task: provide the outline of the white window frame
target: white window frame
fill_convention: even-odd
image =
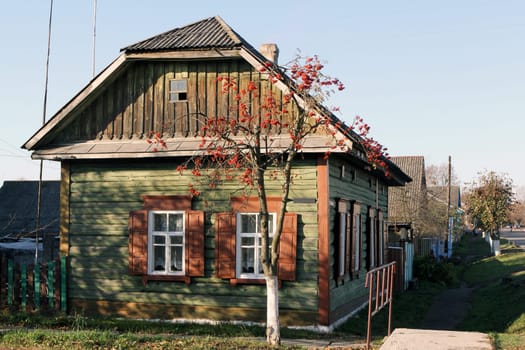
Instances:
[[[361,253],[362,255],[361,249],[362,229],[361,214],[359,205],[354,205],[353,214],[355,222],[355,246],[351,248],[355,251],[355,258],[354,263],[353,272],[360,272]]]
[[[171,276],[185,275],[185,246],[186,242],[185,235],[186,215],[184,211],[160,210],[152,210],[147,214],[149,215],[148,222],[148,274],[152,275]],[[175,215],[182,214],[182,231],[170,231],[169,227],[164,231],[156,231],[154,226],[155,222],[154,218],[155,214]],[[182,265],[180,271],[170,271],[169,267],[169,263],[172,259],[169,239],[173,236],[177,236],[182,237]],[[154,247],[159,245],[154,243],[154,236],[161,236],[165,238],[163,246],[165,247],[164,270],[160,271],[155,269],[154,252]]]
[[[338,254],[339,258],[338,264],[339,264],[339,277],[343,277],[345,274],[345,270],[346,248],[346,229],[347,221],[346,223],[347,217],[346,212],[342,212],[339,216],[339,250]]]
[[[384,215],[382,211],[378,209],[378,213],[377,217],[378,219],[378,223],[379,235],[378,233],[379,241],[379,249],[378,254],[379,260],[378,262],[379,266],[383,265],[384,261],[384,242],[385,226]]]
[[[346,257],[347,239],[351,239],[351,237],[347,237],[347,226],[351,224],[351,220],[348,215],[348,204],[346,200],[340,199],[337,205],[337,210],[339,219],[338,226],[338,239],[339,243],[337,257],[338,255],[338,261],[336,262],[338,266],[338,274],[337,278],[343,278],[348,271],[346,271]]]
[[[237,213],[236,222],[236,276],[240,279],[261,279],[265,277],[263,272],[259,273],[259,269],[263,270],[260,264],[260,236],[261,238],[259,221],[260,219],[260,213],[248,212],[244,212],[240,213]],[[254,249],[253,258],[253,272],[246,272],[241,269],[243,268],[242,261],[242,251],[243,247],[242,242],[242,238],[254,238],[253,251]],[[242,232],[242,216],[256,215],[256,232]],[[269,239],[273,238],[276,222],[276,213],[268,213],[271,223],[268,227],[273,229],[269,233]]]
[[[168,101],[171,103],[179,102],[183,102],[187,101],[188,87],[188,83],[187,79],[170,79],[168,85],[169,83],[168,90],[169,88],[168,97]],[[178,87],[172,88],[172,83],[176,85],[183,82],[184,82],[185,88]]]
[[[370,255],[369,259],[370,261],[370,269],[377,267],[376,264],[376,233],[376,224],[377,226],[376,217],[376,212],[374,208],[370,208],[369,211],[369,218],[370,222],[369,227],[370,232],[369,233],[370,241],[366,243],[370,245],[368,251]]]

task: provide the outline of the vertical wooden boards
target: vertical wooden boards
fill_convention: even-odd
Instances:
[[[168,102],[171,107],[173,111],[173,120],[169,121],[174,124],[174,133],[172,133],[172,136],[182,137],[186,137],[187,131],[188,103],[187,99],[186,101]],[[183,62],[178,62],[172,67],[173,73],[170,79],[175,79],[180,80],[188,78],[188,64]],[[169,91],[169,81],[168,83],[168,87],[164,94],[167,96]],[[191,98],[188,95],[187,98]]]
[[[173,137],[176,133],[178,137],[180,133],[180,126],[175,124],[176,118],[176,103],[170,102],[169,99],[170,84],[170,80],[175,79],[175,64],[171,62],[164,63],[165,69],[164,89],[163,93],[164,109],[163,137]]]
[[[228,95],[224,93],[222,87],[222,83],[218,81],[218,90],[216,95],[217,103],[217,117],[227,117],[229,114],[229,100]],[[222,61],[218,63],[217,75],[218,77],[229,78],[231,77],[230,72],[231,74],[230,67],[230,62],[226,61]]]
[[[195,90],[188,90],[191,91],[195,91],[196,96],[194,114],[192,119],[194,124],[192,126],[193,136],[198,136],[201,129],[204,125],[206,121],[206,116],[208,116],[208,106],[207,101],[210,97],[208,94],[208,86],[207,82],[209,78],[207,69],[208,65],[204,63],[199,63],[197,66],[197,70],[196,74],[197,76]]]
[[[105,112],[107,116],[106,121],[106,128],[105,132],[106,138],[111,140],[114,136],[115,110],[115,103],[114,98],[115,94],[113,89],[108,89],[106,92],[106,104]]]
[[[124,80],[124,86],[122,87],[123,93],[123,115],[122,113],[123,125],[122,138],[128,139],[132,137],[133,133],[133,104],[134,82],[134,69],[128,69],[125,75]]]
[[[154,130],[154,85],[155,79],[154,74],[155,70],[154,67],[154,63],[148,62],[145,67],[144,88],[145,88],[144,99],[144,135],[148,136],[150,132]]]
[[[145,64],[141,62],[142,63],[137,64],[135,69],[134,80],[133,87],[134,85],[133,94],[133,109],[132,107],[133,115],[132,121],[133,127],[133,132],[132,137],[142,138],[144,134],[145,114],[144,106],[145,90],[144,78],[145,72]]]
[[[239,102],[233,90],[223,91],[223,82],[217,80],[218,76],[233,79],[240,89],[246,90],[250,81],[257,83],[256,96],[247,102],[249,113],[259,115],[263,99],[273,92],[274,96],[282,106],[283,93],[275,87],[265,75],[253,69],[247,62],[240,60],[199,61],[136,61],[127,65],[125,70],[120,72],[86,99],[80,107],[72,112],[72,120],[68,126],[61,130],[56,141],[67,141],[139,139],[149,136],[151,131],[160,132],[162,137],[194,137],[198,135],[207,117],[239,118],[238,113]],[[187,80],[186,100],[169,102],[170,79]],[[273,126],[267,131],[281,132],[277,126]],[[291,106],[289,110],[296,111],[297,107]]]
[[[104,105],[106,101],[105,100],[105,94],[102,94],[96,99],[95,104],[95,110],[94,108],[95,116],[95,130],[94,130],[96,135],[95,138],[100,140],[103,136],[104,132],[104,109],[105,111]]]
[[[155,65],[155,71],[154,78],[155,76],[154,91],[154,111],[153,115],[154,123],[154,132],[158,132],[162,133],[164,124],[164,112],[165,108],[164,106],[165,96],[164,91],[165,71],[163,62],[157,62]]]
[[[123,134],[123,116],[125,87],[125,77],[121,77],[115,82],[114,87],[114,99],[115,103],[114,104],[115,108],[114,133],[114,137],[118,139],[122,138]]]
[[[205,115],[210,118],[216,117],[218,114],[218,106],[217,108],[218,100],[218,96],[222,85],[217,81],[218,73],[218,62],[210,62],[206,64],[207,76],[206,99],[206,111]]]

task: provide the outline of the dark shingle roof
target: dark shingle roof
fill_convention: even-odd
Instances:
[[[38,181],[4,181],[3,185],[0,189],[0,238],[7,236],[14,237],[35,231],[36,223],[37,203]],[[43,181],[41,200],[41,217],[40,221],[43,233],[52,233],[57,234],[59,231],[59,207],[60,185],[60,181]]]
[[[397,157],[391,157],[391,161],[398,166],[401,170],[412,178],[412,182],[408,183],[403,187],[393,188],[389,189],[389,201],[388,208],[390,221],[402,221],[407,222],[412,221],[417,215],[418,210],[421,208],[422,201],[426,199],[426,184],[424,156],[399,156]]]
[[[120,50],[128,53],[133,52],[162,51],[208,49],[212,48],[231,49],[244,45],[248,45],[246,41],[242,38],[225,23],[219,16],[214,16],[183,27],[176,28],[126,47]]]

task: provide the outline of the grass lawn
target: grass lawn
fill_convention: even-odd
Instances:
[[[525,349],[525,252],[502,240],[502,255],[485,258],[475,262],[465,268],[463,272],[463,279],[470,285],[476,287],[473,294],[472,308],[468,316],[460,326],[464,330],[480,331],[490,334],[497,348],[506,350]]]

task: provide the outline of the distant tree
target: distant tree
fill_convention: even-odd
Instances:
[[[523,202],[514,202],[512,205],[510,212],[510,222],[512,225],[516,225],[521,226],[525,223],[525,203]]]
[[[474,225],[488,232],[495,239],[499,239],[499,230],[503,224],[508,223],[514,198],[513,187],[513,181],[506,175],[500,175],[493,171],[486,171],[479,174],[478,178],[470,184],[467,195],[468,212]]]
[[[425,176],[427,188],[426,209],[420,212],[420,222],[425,236],[441,237],[447,231],[448,221],[446,213],[447,199],[448,173],[448,164],[444,163],[437,165],[430,165],[425,168]],[[459,180],[452,166],[451,173],[451,186],[458,186]]]
[[[431,165],[427,166],[425,170],[426,182],[427,186],[448,186],[448,164],[443,163],[438,165]],[[451,185],[458,185],[459,181],[458,177],[453,167],[452,166],[451,173]]]

